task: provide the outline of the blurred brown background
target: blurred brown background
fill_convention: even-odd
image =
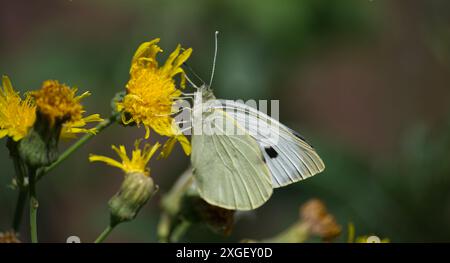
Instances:
[[[350,0],[220,1],[70,0],[12,1],[0,0],[0,73],[9,75],[15,88],[22,92],[40,87],[42,80],[55,79],[94,93],[84,101],[88,112],[107,116],[110,111],[110,100],[127,82],[130,59],[140,42],[160,37],[164,59],[178,43],[195,50],[188,63],[205,79],[209,78],[214,46],[213,31],[220,30],[217,70],[213,87],[219,97],[237,99],[280,99],[281,121],[303,134],[317,148],[327,167],[325,172],[306,181],[278,190],[267,204],[250,215],[240,218],[231,237],[220,237],[201,227],[192,229],[186,239],[193,241],[235,241],[244,238],[262,238],[272,236],[296,220],[299,206],[311,196],[325,201],[344,229],[349,221],[355,223],[357,234],[376,234],[396,242],[435,241],[450,241],[450,49],[450,2],[445,0],[420,1],[416,0]],[[92,241],[108,222],[107,202],[121,184],[121,171],[99,164],[90,164],[87,159],[89,153],[112,155],[110,144],[124,144],[131,147],[134,139],[143,136],[144,130],[114,126],[96,137],[39,184],[38,194],[40,199],[39,222],[40,241],[64,242],[69,235],[76,235],[86,242]],[[111,236],[110,241],[145,242],[155,241],[159,195],[146,206],[135,221],[119,226]],[[13,167],[5,147],[0,152],[0,229],[9,229],[15,202],[15,192],[7,187],[13,175]],[[164,194],[188,164],[190,160],[177,148],[168,160],[151,161],[152,174]],[[23,227],[22,238],[27,239],[28,228]]]

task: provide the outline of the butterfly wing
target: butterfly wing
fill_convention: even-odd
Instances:
[[[220,103],[216,103],[210,107],[216,110],[222,110],[248,132],[248,134],[256,140],[260,147],[271,173],[274,187],[280,187],[305,179],[323,171],[325,167],[324,163],[311,145],[307,143],[303,137],[296,132],[267,115],[245,104],[233,101],[224,100],[220,100]]]
[[[202,122],[203,128],[202,134],[198,135],[194,128],[194,133],[192,137],[192,154],[191,159],[196,186],[203,199],[214,205],[228,209],[237,210],[249,210],[257,208],[266,202],[273,192],[272,181],[269,169],[264,162],[264,157],[256,141],[251,137],[246,134],[239,135],[237,134],[224,135],[224,126],[240,129],[237,125],[236,121],[221,110],[213,110],[203,114],[206,120]]]

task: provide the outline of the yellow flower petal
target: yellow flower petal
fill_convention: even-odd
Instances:
[[[98,129],[94,128],[82,128],[88,124],[86,123],[95,122],[100,122],[105,120],[101,118],[99,114],[92,114],[77,121],[64,123],[62,128],[60,137],[65,139],[69,139],[75,138],[77,134],[81,133],[85,133],[96,134]]]
[[[36,107],[28,93],[23,101],[18,93],[14,90],[10,80],[7,76],[2,76],[2,88],[0,88],[0,138],[7,136],[11,137],[16,142],[26,136],[36,120]]]
[[[155,45],[161,40],[157,38],[152,40],[151,41],[142,43],[138,48],[135,53],[132,60],[132,65],[130,69],[130,74],[134,69],[139,68],[139,64],[143,62],[143,61],[147,61],[152,67],[157,68],[158,66],[158,61],[157,63],[156,57],[157,53],[162,52],[162,50],[159,46]]]
[[[179,143],[181,144],[182,148],[186,155],[190,155],[191,151],[191,146],[189,141],[184,135],[180,135],[176,137]]]
[[[164,158],[164,159],[168,157],[172,151],[175,144],[177,142],[176,137],[172,137],[168,139],[164,144],[160,154],[158,157],[158,159]]]
[[[149,144],[145,144],[144,148],[140,150],[140,140],[135,141],[135,148],[132,152],[131,159],[127,156],[126,149],[122,144],[118,147],[113,145],[112,148],[118,155],[121,160],[121,162],[115,160],[111,158],[105,156],[95,155],[90,155],[89,159],[91,162],[98,161],[104,162],[109,165],[117,167],[121,169],[126,173],[130,173],[139,172],[144,174],[150,176],[149,168],[147,170],[147,164],[151,158],[160,146],[159,142],[152,146]]]
[[[192,53],[192,48],[189,48],[185,50],[177,57],[172,66],[173,70],[172,71],[172,76],[173,76],[178,73],[173,73],[177,71],[176,70],[180,69],[180,68],[185,61],[189,58]]]
[[[181,47],[182,46],[178,44],[175,50],[171,53],[163,66],[160,70],[166,75],[172,75],[170,74],[173,68],[173,63],[174,61],[179,55]]]
[[[111,158],[104,156],[97,155],[91,154],[89,157],[89,161],[91,162],[100,161],[112,166],[122,169],[122,163],[119,162]]]

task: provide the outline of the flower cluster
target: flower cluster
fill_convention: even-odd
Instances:
[[[185,87],[185,74],[181,66],[191,55],[193,49],[182,49],[180,45],[171,53],[164,64],[160,66],[155,56],[163,50],[157,45],[160,39],[158,38],[140,45],[132,58],[130,70],[130,78],[126,86],[126,94],[120,99],[115,101],[115,109],[120,115],[120,122],[125,125],[134,124],[138,126],[143,125],[146,131],[144,138],[149,139],[151,129],[163,136],[170,137],[163,146],[160,153],[160,157],[167,157],[178,140],[187,156],[191,151],[190,142],[181,132],[174,119],[174,103],[181,97],[182,93],[180,89]],[[157,189],[150,175],[150,169],[146,166],[150,159],[160,147],[159,143],[152,145],[146,143],[142,150],[139,146],[141,140],[136,140],[134,149],[131,154],[131,159],[127,154],[125,146],[111,146],[120,158],[120,161],[104,156],[90,154],[90,162],[100,161],[120,169],[126,174],[119,191],[109,200],[109,205],[111,217],[110,224],[111,228],[122,222],[132,220],[141,208]],[[180,77],[179,86],[174,78],[179,75]]]
[[[60,137],[74,137],[75,134],[82,133],[95,133],[95,128],[88,129],[84,127],[90,122],[98,122],[102,121],[98,113],[83,118],[84,109],[80,102],[81,99],[91,94],[87,91],[81,95],[76,96],[77,89],[69,87],[54,80],[50,80],[44,81],[41,89],[27,93],[24,100],[20,97],[19,93],[14,90],[10,80],[7,76],[3,76],[2,81],[2,88],[0,91],[0,138],[7,136],[11,138],[15,141],[19,141],[28,135],[31,129],[36,123],[36,115],[38,113],[45,117],[52,127],[59,122],[62,126]]]

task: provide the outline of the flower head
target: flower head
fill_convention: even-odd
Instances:
[[[140,140],[135,141],[135,148],[132,152],[131,158],[128,157],[125,147],[121,145],[118,147],[112,146],[113,150],[119,155],[121,162],[108,157],[96,155],[92,155],[88,158],[91,162],[98,161],[104,162],[112,166],[120,168],[125,172],[125,176],[119,191],[110,199],[109,204],[111,219],[110,225],[113,226],[122,222],[129,221],[135,218],[141,208],[155,192],[158,188],[154,183],[152,178],[150,176],[150,171],[147,167],[147,164],[156,151],[160,146],[159,142],[152,146],[146,143],[142,150],[139,146]]]
[[[90,95],[90,92],[85,92],[77,97],[76,95],[77,89],[60,83],[56,80],[46,80],[43,84],[41,89],[31,93],[35,100],[37,106],[37,110],[44,116],[47,118],[51,126],[55,125],[55,123],[61,123],[62,125],[61,136],[65,138],[74,137],[75,134],[80,133],[95,133],[95,129],[90,129],[82,128],[89,122],[100,122],[102,120],[98,114],[94,114],[83,118],[84,109],[80,102],[84,98]]]
[[[164,147],[164,157],[168,154],[173,147],[174,140],[178,140],[181,144],[186,154],[190,154],[190,146],[189,142],[179,130],[179,128],[175,125],[173,116],[174,112],[172,107],[174,103],[181,95],[181,91],[177,89],[174,77],[179,74],[181,78],[180,86],[184,88],[185,80],[184,70],[180,67],[188,59],[192,52],[191,48],[182,51],[180,44],[170,55],[163,66],[159,66],[156,55],[163,50],[157,45],[160,39],[158,38],[151,41],[141,44],[137,50],[132,60],[130,71],[130,79],[126,86],[127,93],[122,100],[116,104],[118,111],[122,113],[122,121],[124,124],[135,123],[138,125],[143,124],[146,130],[145,138],[149,138],[150,128],[159,134],[165,136],[174,138],[168,141],[168,146]]]
[[[11,137],[15,142],[26,136],[33,125],[36,119],[35,111],[36,107],[33,102],[29,94],[28,93],[23,101],[18,93],[14,90],[8,76],[2,76],[2,87],[0,90],[0,138],[7,136]]]
[[[131,159],[128,157],[125,146],[121,145],[118,147],[113,145],[112,148],[117,154],[120,158],[122,162],[120,162],[109,157],[97,155],[90,155],[88,159],[92,162],[96,161],[100,161],[104,162],[109,165],[122,169],[126,174],[137,173],[141,173],[147,176],[150,176],[150,170],[147,168],[147,164],[156,151],[160,146],[159,142],[152,146],[149,144],[145,144],[144,148],[140,150],[140,140],[135,141],[135,148],[132,152]]]
[[[79,102],[82,98],[90,95],[90,93],[86,92],[79,96],[75,96],[77,89],[75,88],[71,88],[65,84],[61,84],[56,80],[48,80],[43,82],[42,89],[32,92],[32,96],[33,96],[40,112],[49,119],[52,126],[56,122],[74,122],[80,120],[82,117],[83,107]]]

